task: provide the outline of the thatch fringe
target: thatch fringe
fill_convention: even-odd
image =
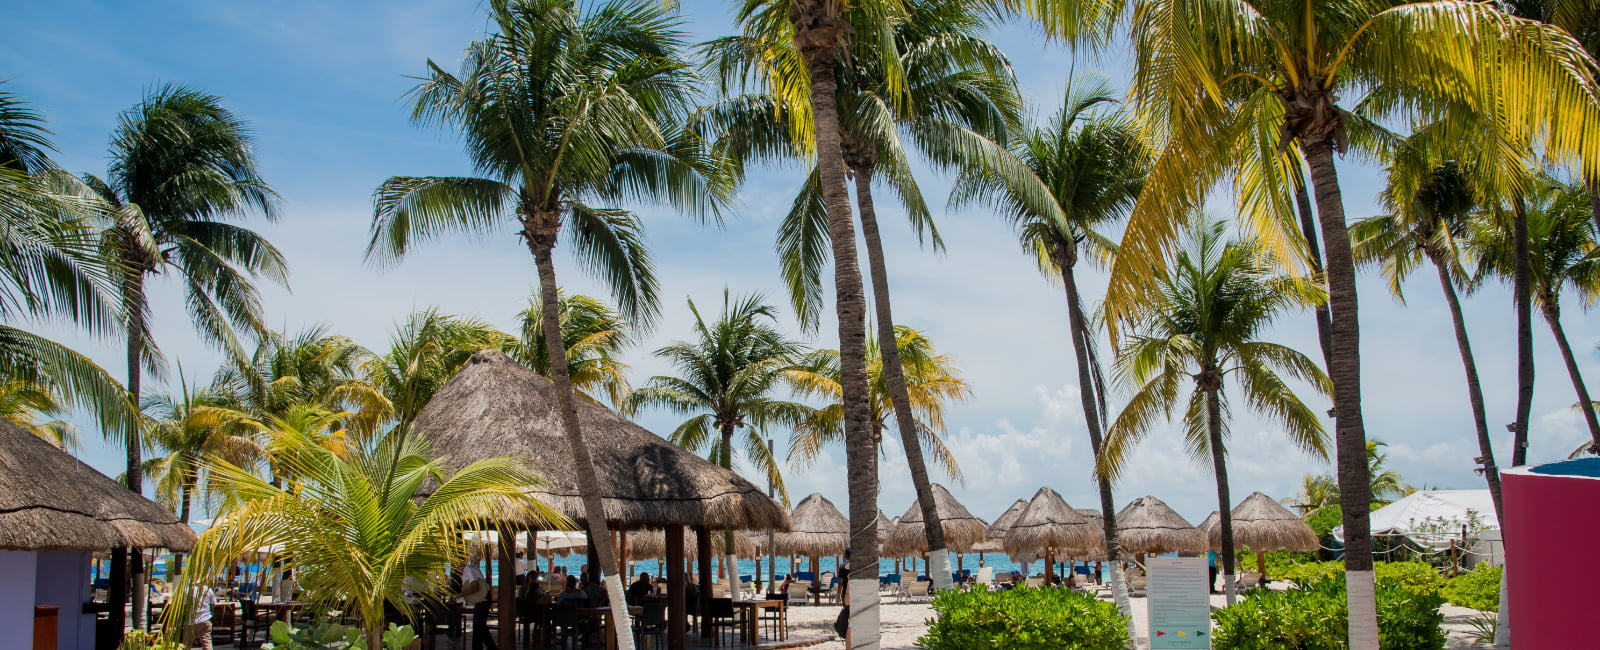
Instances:
[[[1036,494],[1010,528],[1002,540],[1002,545],[1007,553],[1018,555],[1041,552],[1048,548],[1054,549],[1057,556],[1086,556],[1104,547],[1103,534],[1097,533],[1086,517],[1066,503],[1058,493],[1049,487],[1042,487]]]
[[[940,518],[944,531],[947,550],[959,553],[969,553],[974,545],[985,540],[985,525],[956,500],[942,485],[934,483],[932,487],[936,511]],[[929,551],[920,503],[915,500],[899,521],[884,543],[884,554],[895,557],[924,553]]]
[[[632,531],[628,534],[627,555],[628,559],[636,561],[666,558],[665,533],[661,530]],[[735,555],[740,559],[754,559],[761,555],[759,547],[746,531],[734,531]],[[685,527],[684,532],[684,560],[695,562],[698,558],[698,536],[694,529]],[[720,556],[724,551],[724,531],[712,530],[710,534],[713,553]]]
[[[1118,541],[1123,551],[1130,553],[1158,554],[1171,552],[1196,553],[1208,551],[1209,544],[1208,538],[1160,500],[1152,496],[1147,496],[1135,500],[1118,513],[1116,519]]]

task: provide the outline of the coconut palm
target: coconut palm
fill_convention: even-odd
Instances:
[[[1372,440],[1367,442],[1367,460],[1368,472],[1371,477],[1369,488],[1374,504],[1388,505],[1396,498],[1408,495],[1409,486],[1405,484],[1402,476],[1397,472],[1387,468],[1388,455],[1382,452],[1382,448],[1387,446],[1386,442]]]
[[[942,439],[946,430],[943,414],[947,402],[964,401],[971,393],[952,358],[938,352],[931,340],[918,331],[904,325],[896,327],[896,338],[920,443],[930,458],[955,480],[961,479],[959,464]],[[839,352],[831,350],[817,350],[785,374],[800,397],[821,399],[827,402],[791,433],[790,456],[801,468],[814,461],[826,446],[845,439]],[[894,412],[888,393],[883,366],[884,361],[875,338],[867,343],[870,409],[874,450],[881,448],[882,437]]]
[[[1543,156],[1564,163],[1600,160],[1600,141],[1586,136],[1600,121],[1592,77],[1593,63],[1579,43],[1558,29],[1502,13],[1494,4],[1446,1],[1405,3],[1373,0],[1348,3],[1268,3],[1257,0],[1159,0],[1141,3],[1006,0],[1040,18],[1048,30],[1063,37],[1105,45],[1114,25],[1129,24],[1136,68],[1131,96],[1138,119],[1164,146],[1125,233],[1106,301],[1113,324],[1138,308],[1141,293],[1158,276],[1177,233],[1221,178],[1233,173],[1242,214],[1262,233],[1294,232],[1285,172],[1295,158],[1306,162],[1322,238],[1331,315],[1330,332],[1338,466],[1347,549],[1350,644],[1359,650],[1378,647],[1366,489],[1355,273],[1334,156],[1353,143],[1368,151],[1378,149],[1374,130],[1339,104],[1338,97],[1361,97],[1374,116],[1430,120],[1442,114],[1468,114],[1504,148],[1528,158],[1537,142]],[[1280,237],[1282,254],[1294,254],[1293,237]]]
[[[479,319],[441,313],[434,307],[410,315],[398,325],[391,338],[389,352],[367,358],[362,369],[365,381],[378,395],[372,408],[404,430],[416,417],[436,392],[465,365],[473,353],[485,349],[505,349],[515,344],[514,338]]]
[[[0,385],[0,416],[10,421],[65,452],[74,453],[81,449],[81,441],[73,424],[59,418],[65,415],[66,410],[58,395],[45,384],[22,380],[11,380]]]
[[[1321,508],[1336,505],[1339,499],[1337,482],[1328,474],[1305,474],[1302,480],[1302,489],[1295,497],[1285,498],[1282,502],[1298,510],[1303,517]]]
[[[1302,380],[1324,395],[1331,391],[1328,378],[1312,359],[1286,346],[1259,340],[1262,331],[1283,311],[1312,304],[1321,297],[1319,289],[1300,280],[1274,274],[1262,248],[1254,242],[1227,242],[1223,222],[1193,219],[1188,242],[1137,319],[1133,334],[1119,356],[1117,366],[1118,380],[1135,391],[1108,431],[1100,469],[1111,480],[1125,471],[1133,448],[1146,434],[1181,407],[1185,447],[1194,458],[1209,461],[1217,482],[1225,591],[1230,604],[1235,600],[1232,522],[1226,462],[1230,407],[1226,389],[1230,376],[1250,407],[1278,423],[1295,447],[1325,459],[1328,448],[1327,437],[1315,412],[1294,393],[1285,379]],[[1194,383],[1186,399],[1180,393],[1188,380]]]
[[[1115,244],[1100,231],[1126,217],[1141,189],[1149,157],[1132,124],[1122,113],[1097,113],[1095,108],[1113,101],[1111,89],[1103,83],[1091,83],[1070,88],[1062,108],[1044,126],[1021,134],[1012,145],[1015,156],[1032,172],[1032,182],[1047,189],[1049,201],[1041,204],[1019,183],[984,169],[969,167],[957,180],[950,199],[954,207],[980,201],[989,203],[1017,229],[1024,252],[1035,259],[1044,276],[1064,287],[1083,410],[1092,452],[1098,462],[1109,412],[1105,409],[1104,378],[1097,356],[1094,329],[1087,316],[1075,274],[1081,259],[1099,267],[1114,256]],[[1111,482],[1101,477],[1098,481],[1113,588],[1119,608],[1130,607],[1120,575],[1115,506]]]
[[[281,545],[284,569],[292,570],[305,598],[322,606],[346,611],[359,621],[368,649],[379,650],[390,608],[414,619],[418,613],[409,592],[430,600],[445,600],[449,594],[447,565],[458,566],[465,560],[464,531],[484,529],[511,513],[542,529],[571,526],[563,516],[528,496],[528,489],[545,483],[522,461],[505,457],[479,460],[451,474],[440,461],[430,458],[418,437],[387,436],[376,446],[358,449],[346,457],[328,450],[313,438],[288,431],[281,443],[293,452],[281,455],[298,480],[288,488],[274,486],[247,469],[214,456],[208,457],[210,479],[217,488],[239,497],[240,506],[218,517],[197,543],[186,580],[178,584],[165,629],[175,634],[186,627],[179,622],[193,607],[187,584],[225,574],[238,558],[262,546]]]
[[[1589,428],[1594,449],[1600,452],[1600,424],[1570,344],[1561,323],[1560,295],[1567,290],[1576,291],[1586,304],[1593,301],[1600,289],[1600,253],[1596,252],[1594,227],[1585,188],[1547,176],[1537,178],[1527,193],[1516,198],[1513,209],[1526,216],[1532,300],[1550,328],[1560,350],[1578,398],[1578,405]],[[1498,211],[1496,217],[1478,221],[1480,226],[1471,233],[1470,244],[1479,257],[1478,280],[1492,276],[1507,277],[1515,272],[1515,238],[1504,211]]]
[[[454,129],[466,142],[468,153],[481,177],[392,177],[378,188],[368,259],[391,262],[400,259],[414,245],[449,231],[498,232],[506,222],[514,226],[536,261],[551,377],[560,388],[560,409],[591,533],[602,566],[617,566],[590,454],[576,416],[576,406],[559,319],[554,250],[563,228],[579,262],[607,282],[623,314],[633,323],[647,327],[656,310],[657,287],[636,214],[612,206],[635,202],[663,202],[699,216],[716,214],[730,193],[729,179],[692,132],[684,129],[695,84],[677,24],[660,4],[637,0],[611,0],[580,8],[574,0],[492,0],[488,8],[495,32],[469,45],[457,75],[430,61],[427,73],[413,92],[415,121]],[[606,581],[612,602],[623,602],[622,584],[613,574]],[[617,626],[620,645],[631,645],[631,628],[623,617]]]
[[[269,331],[259,344],[248,365],[226,365],[218,371],[213,383],[229,405],[259,420],[283,416],[299,405],[318,405],[328,409],[353,413],[347,426],[359,436],[370,436],[391,414],[391,402],[363,376],[373,363],[376,355],[347,337],[331,333],[326,325],[316,325],[292,335]]]
[[[1353,253],[1358,265],[1379,265],[1395,297],[1403,302],[1402,281],[1425,259],[1434,267],[1448,306],[1458,348],[1465,371],[1469,405],[1471,409],[1480,453],[1479,462],[1498,513],[1503,512],[1499,476],[1488,425],[1481,384],[1457,290],[1471,281],[1461,262],[1460,239],[1466,236],[1470,218],[1478,208],[1470,167],[1456,160],[1434,165],[1423,147],[1407,147],[1390,165],[1388,187],[1380,198],[1390,213],[1367,218],[1352,225]]]
[[[618,356],[629,343],[630,326],[615,310],[598,299],[580,294],[560,297],[557,311],[572,385],[582,395],[598,403],[602,396],[615,408],[619,409],[632,389],[625,374],[628,367]],[[544,311],[536,295],[529,307],[520,314],[520,337],[509,353],[520,363],[546,376],[550,376],[550,365],[542,321]]]

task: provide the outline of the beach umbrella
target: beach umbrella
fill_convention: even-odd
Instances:
[[[1077,512],[1088,521],[1093,532],[1094,542],[1091,548],[1080,554],[1074,554],[1074,558],[1082,559],[1088,561],[1104,561],[1108,558],[1108,554],[1104,529],[1104,516],[1098,509],[1090,509],[1078,508]]]
[[[1011,526],[1026,508],[1028,504],[1026,500],[1018,499],[991,524],[986,528],[986,535],[990,540],[995,541],[1003,539]]]
[[[1208,538],[1162,501],[1152,496],[1137,498],[1117,513],[1116,521],[1119,546],[1126,552],[1138,554],[1189,553],[1201,553],[1209,550]]]
[[[1210,552],[1220,552],[1220,535],[1213,532],[1219,525],[1220,516],[1218,511],[1212,511],[1196,528],[1207,536],[1209,548]]]
[[[1233,540],[1237,546],[1249,548],[1257,553],[1257,565],[1265,576],[1264,554],[1268,551],[1280,550],[1294,552],[1310,552],[1320,549],[1320,542],[1313,529],[1292,512],[1270,497],[1258,491],[1251,494],[1231,511]],[[1214,549],[1221,549],[1221,528],[1219,524],[1210,532],[1210,543]]]
[[[948,550],[959,553],[970,552],[972,546],[985,540],[985,525],[956,500],[942,485],[936,483],[931,485],[934,498],[935,509],[941,520]],[[885,553],[898,556],[926,553],[928,549],[925,528],[920,503],[915,500],[902,516],[885,542]]]
[[[660,530],[629,532],[628,540],[627,559],[635,561],[664,558],[666,554],[665,533]],[[760,555],[759,547],[745,531],[734,531],[735,555],[740,559],[754,559]],[[685,529],[684,534],[685,555],[684,559],[691,562],[698,560],[698,536],[694,529]],[[710,531],[715,554],[721,554],[722,536],[726,531],[714,531]]]
[[[785,555],[802,555],[812,557],[842,554],[850,543],[849,522],[847,517],[838,510],[832,502],[819,493],[812,493],[796,505],[791,514],[791,531],[776,534],[774,543],[776,552]]]
[[[898,522],[898,518],[892,520],[886,516],[884,512],[880,509],[877,516],[877,539],[880,546],[884,543]]]
[[[1042,487],[1010,527],[1002,541],[1002,547],[1010,554],[1043,553],[1046,563],[1046,578],[1048,583],[1054,574],[1053,559],[1056,554],[1087,556],[1104,543],[1099,540],[1088,518],[1072,507],[1054,490],[1048,487]]]

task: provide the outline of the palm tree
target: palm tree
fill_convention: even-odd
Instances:
[[[971,394],[952,358],[938,352],[930,339],[917,330],[903,325],[896,327],[896,340],[914,416],[920,445],[931,459],[956,481],[961,479],[959,464],[942,439],[946,429],[943,416],[946,403],[965,400]],[[814,461],[827,445],[846,439],[845,418],[839,352],[831,350],[817,350],[786,373],[787,379],[801,397],[823,399],[825,403],[791,433],[790,456],[802,468]],[[885,360],[875,339],[868,342],[869,409],[875,454],[881,447],[883,435],[894,412],[883,367]]]
[[[1023,248],[1049,280],[1060,282],[1064,289],[1081,398],[1092,451],[1098,464],[1102,448],[1103,428],[1110,416],[1105,407],[1104,382],[1093,332],[1074,273],[1081,258],[1099,266],[1114,257],[1115,244],[1100,231],[1125,217],[1139,195],[1150,159],[1131,122],[1120,113],[1095,114],[1096,106],[1113,101],[1110,87],[1093,83],[1068,90],[1063,108],[1050,119],[1047,126],[1022,133],[1012,145],[1013,153],[1034,177],[1025,185],[981,168],[967,168],[957,180],[950,200],[954,207],[977,201],[988,202],[1016,228]],[[1114,594],[1124,614],[1130,608],[1120,573],[1114,498],[1111,481],[1097,477]],[[1033,184],[1045,188],[1048,202],[1038,202],[1028,190]]]
[[[1467,233],[1470,219],[1477,207],[1471,169],[1456,160],[1432,165],[1423,147],[1407,147],[1390,165],[1388,188],[1381,197],[1390,214],[1369,217],[1352,225],[1353,254],[1358,265],[1380,265],[1395,297],[1403,302],[1402,282],[1423,258],[1434,267],[1448,306],[1458,348],[1466,374],[1469,405],[1472,411],[1480,454],[1479,461],[1498,514],[1503,512],[1499,476],[1489,432],[1482,389],[1457,289],[1470,281],[1460,258],[1460,241]]]
[[[1514,208],[1526,221],[1531,296],[1556,340],[1578,398],[1578,405],[1590,430],[1594,450],[1600,453],[1600,424],[1570,344],[1560,321],[1560,295],[1570,288],[1590,303],[1600,290],[1600,254],[1596,251],[1594,226],[1585,188],[1546,176],[1534,180],[1527,193],[1516,198]],[[1494,274],[1504,278],[1515,273],[1515,238],[1501,210],[1494,218],[1479,220],[1480,227],[1471,233],[1470,244],[1479,256],[1478,280]]]
[[[1351,143],[1370,151],[1380,148],[1375,129],[1339,105],[1338,97],[1365,97],[1367,108],[1383,116],[1427,119],[1443,114],[1469,114],[1500,143],[1529,158],[1536,142],[1546,157],[1563,162],[1600,160],[1600,142],[1585,136],[1600,120],[1589,58],[1579,43],[1558,29],[1506,15],[1493,4],[1458,2],[1265,3],[1258,0],[1158,0],[1142,3],[1005,0],[1042,19],[1046,28],[1061,37],[1103,45],[1131,3],[1131,37],[1136,60],[1132,99],[1140,123],[1165,145],[1127,228],[1106,298],[1111,323],[1127,318],[1166,261],[1164,252],[1219,179],[1233,172],[1242,213],[1261,231],[1290,232],[1292,202],[1282,195],[1290,159],[1305,160],[1320,225],[1331,314],[1330,332],[1339,482],[1346,535],[1350,644],[1360,650],[1378,646],[1366,487],[1355,272],[1334,158]]]
[[[602,396],[615,408],[620,408],[632,389],[625,374],[628,367],[618,356],[629,343],[631,328],[618,312],[598,299],[580,294],[560,297],[557,308],[571,384],[580,394],[598,403]],[[529,307],[520,314],[520,338],[510,351],[514,359],[541,374],[550,376],[550,365],[542,321],[544,311],[536,295]]]
[[[397,425],[397,429],[405,430],[437,391],[464,366],[473,353],[485,349],[505,349],[515,345],[515,338],[478,319],[441,313],[434,307],[410,315],[398,325],[390,341],[388,353],[367,358],[362,371],[366,382],[379,396],[372,408]]]
[[[441,462],[428,456],[419,438],[390,436],[374,447],[359,449],[347,457],[331,452],[309,437],[290,431],[282,443],[295,452],[283,454],[299,482],[290,489],[272,485],[245,468],[216,457],[208,457],[210,479],[217,489],[237,496],[241,506],[217,518],[195,547],[187,579],[177,586],[170,616],[185,616],[192,608],[187,584],[225,574],[238,558],[264,545],[282,545],[285,569],[292,570],[307,600],[352,613],[359,621],[368,649],[380,650],[386,622],[385,611],[391,608],[413,618],[418,614],[408,591],[433,601],[449,598],[448,565],[460,566],[466,556],[463,531],[482,529],[509,511],[542,528],[571,526],[563,516],[527,495],[528,489],[545,483],[521,461],[507,457],[479,460],[451,474]],[[177,633],[185,627],[170,617],[164,629]]]
[[[1381,452],[1381,448],[1387,446],[1386,442],[1372,440],[1367,442],[1367,465],[1370,478],[1369,491],[1372,496],[1372,503],[1386,505],[1396,498],[1408,495],[1408,487],[1399,473],[1387,468],[1387,454]]]
[[[75,453],[81,449],[81,442],[73,423],[60,419],[67,411],[56,393],[45,384],[23,380],[11,380],[0,385],[0,416],[30,432],[61,450],[70,453]]]
[[[1282,311],[1315,303],[1321,291],[1302,281],[1274,274],[1266,255],[1258,243],[1225,241],[1225,223],[1197,218],[1191,224],[1188,247],[1181,252],[1137,320],[1133,335],[1118,357],[1118,380],[1136,391],[1109,429],[1100,470],[1113,480],[1126,468],[1132,449],[1164,417],[1169,420],[1182,402],[1185,448],[1197,459],[1209,459],[1217,482],[1225,591],[1230,605],[1235,601],[1232,520],[1226,464],[1229,405],[1225,388],[1230,375],[1249,406],[1275,420],[1296,447],[1325,458],[1327,454],[1327,437],[1315,412],[1291,391],[1285,377],[1308,383],[1321,394],[1330,392],[1329,379],[1313,360],[1288,347],[1259,340],[1260,335]],[[1186,401],[1180,394],[1186,379],[1194,383]]]
[[[454,128],[464,140],[479,177],[391,177],[378,190],[368,259],[397,261],[415,244],[448,231],[495,231],[509,219],[536,260],[551,377],[560,388],[562,418],[600,565],[617,567],[590,453],[579,425],[558,312],[559,299],[553,252],[563,227],[579,262],[605,279],[627,319],[646,327],[655,313],[657,288],[637,217],[624,209],[594,205],[595,200],[617,205],[633,201],[662,201],[697,215],[716,214],[728,199],[730,181],[692,132],[684,130],[695,85],[677,25],[661,5],[640,0],[610,0],[582,9],[572,0],[491,0],[488,10],[497,31],[469,45],[456,76],[430,61],[428,73],[413,92],[415,121]],[[606,578],[612,602],[623,602],[622,584],[614,575]],[[622,617],[617,625],[620,646],[632,644],[630,627]]]
[[[1339,500],[1337,483],[1332,476],[1325,474],[1307,474],[1303,476],[1301,492],[1294,497],[1283,499],[1282,502],[1298,510],[1303,517],[1324,507],[1336,505]]]

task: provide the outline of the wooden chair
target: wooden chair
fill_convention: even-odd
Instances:
[[[730,646],[734,635],[738,633],[742,623],[738,618],[739,614],[734,606],[732,598],[711,598],[707,613],[702,618],[703,624],[713,632],[713,646],[722,646],[722,635],[724,630],[730,634]]]
[[[667,628],[667,603],[659,600],[643,600],[641,604],[643,611],[640,617],[635,620],[635,635],[642,648],[654,648],[656,639],[665,639]]]

